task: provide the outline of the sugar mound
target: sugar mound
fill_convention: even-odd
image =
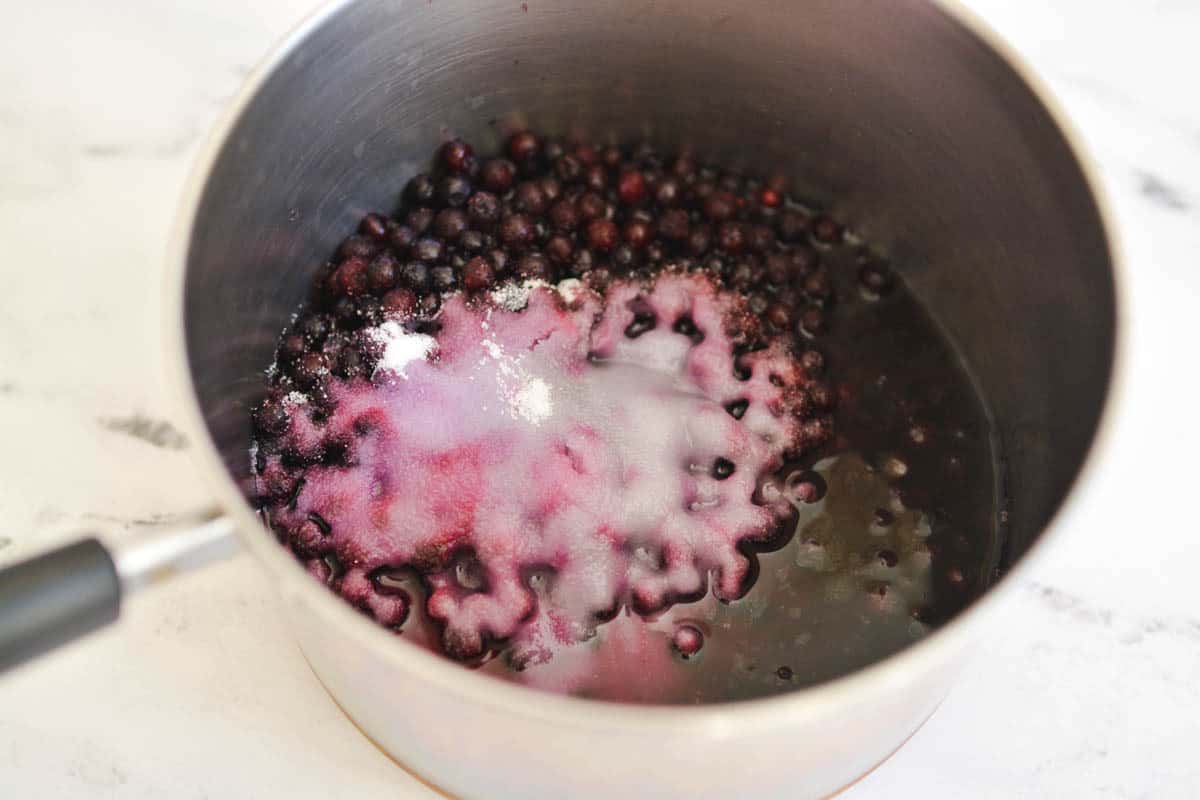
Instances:
[[[593,636],[596,625],[623,606],[646,615],[711,594],[720,599],[735,599],[747,590],[751,564],[738,545],[770,538],[790,508],[785,499],[756,495],[764,478],[802,448],[808,377],[781,342],[744,354],[735,345],[738,324],[749,318],[741,296],[720,290],[707,276],[664,273],[648,284],[618,280],[603,296],[577,282],[561,288],[534,281],[504,287],[479,300],[455,294],[443,304],[436,336],[408,331],[400,321],[388,321],[367,333],[383,349],[373,378],[331,384],[332,413],[316,422],[303,406],[292,406],[285,441],[307,466],[292,502],[273,511],[274,521],[316,574],[388,626],[403,623],[413,597],[390,585],[386,575],[401,568],[418,571],[430,590],[425,609],[443,628],[443,649],[460,658],[477,657],[496,640],[513,640],[534,660],[547,661],[557,650]],[[272,455],[259,480],[276,480],[289,468]],[[336,464],[321,456],[333,446],[343,455]],[[339,576],[326,563],[330,554],[345,568]]]

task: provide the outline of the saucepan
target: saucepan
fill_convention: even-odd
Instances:
[[[121,592],[224,553],[238,538],[271,576],[305,656],[332,696],[367,736],[402,763],[447,792],[473,797],[735,796],[751,789],[760,796],[817,797],[833,793],[886,758],[930,715],[1018,575],[1036,560],[1052,528],[1066,526],[1090,464],[1101,458],[1119,384],[1119,299],[1114,247],[1094,186],[1054,104],[1003,44],[954,3],[902,0],[884,4],[841,0],[528,0],[341,0],[325,7],[288,37],[251,79],[210,139],[183,200],[174,247],[166,263],[168,359],[197,450],[197,469],[212,487],[225,516],[116,554],[88,541],[9,569],[0,582],[0,652],[9,664],[114,618]],[[259,398],[278,332],[304,295],[313,270],[365,211],[391,207],[397,192],[442,138],[459,134],[485,149],[522,125],[557,134],[655,142],[764,174],[784,173],[800,193],[821,201],[885,249],[970,364],[992,407],[1006,460],[1008,532],[1000,579],[976,602],[933,634],[882,661],[826,683],[763,699],[685,707],[609,703],[543,693],[471,671],[383,631],[319,584],[260,525],[242,490],[249,475],[248,410]]]

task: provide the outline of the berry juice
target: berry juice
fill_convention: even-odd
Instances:
[[[253,421],[254,498],[266,524],[315,577],[385,628],[471,667],[543,689],[608,700],[685,704],[756,697],[827,680],[887,655],[924,635],[976,596],[993,576],[1001,538],[997,459],[987,412],[957,354],[885,260],[831,218],[786,196],[779,181],[759,181],[650,149],[566,145],[522,131],[509,139],[506,154],[484,160],[458,139],[442,145],[432,171],[412,178],[394,215],[370,214],[314,277],[312,296],[284,331]]]

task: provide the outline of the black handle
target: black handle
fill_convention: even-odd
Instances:
[[[112,622],[117,618],[120,604],[120,584],[113,560],[107,550],[94,538],[72,544],[0,570],[0,672]]]

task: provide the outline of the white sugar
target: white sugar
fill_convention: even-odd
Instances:
[[[512,283],[506,284],[494,290],[491,294],[493,302],[498,306],[506,310],[515,312],[523,310],[528,304],[530,295],[535,288],[550,286],[546,281],[538,279],[532,279],[519,283]]]
[[[547,382],[539,378],[533,378],[522,385],[513,398],[512,405],[515,411],[532,424],[539,424],[550,416],[553,411],[553,405],[551,397],[551,388]]]
[[[561,281],[556,288],[561,297],[569,304],[575,302],[586,289],[585,285],[579,279],[570,278]]]
[[[508,355],[502,346],[493,339],[483,339],[480,344],[491,360],[498,394],[508,407],[508,413],[514,419],[522,419],[533,425],[539,425],[551,416],[554,410],[551,385],[545,380],[532,374],[524,363],[527,354],[521,354],[515,357]],[[486,357],[480,363],[487,366]]]
[[[407,332],[398,322],[388,321],[375,328],[370,329],[367,333],[375,342],[383,346],[383,353],[376,367],[376,372],[386,371],[407,379],[406,366],[415,361],[428,359],[437,349],[437,342],[435,338],[426,334]]]
[[[500,286],[491,293],[491,298],[497,307],[513,312],[519,312],[526,308],[533,291],[539,288],[549,288],[555,291],[568,303],[572,303],[580,297],[587,287],[577,279],[570,278],[561,281],[555,286],[542,279],[529,279],[519,283],[510,283]]]

